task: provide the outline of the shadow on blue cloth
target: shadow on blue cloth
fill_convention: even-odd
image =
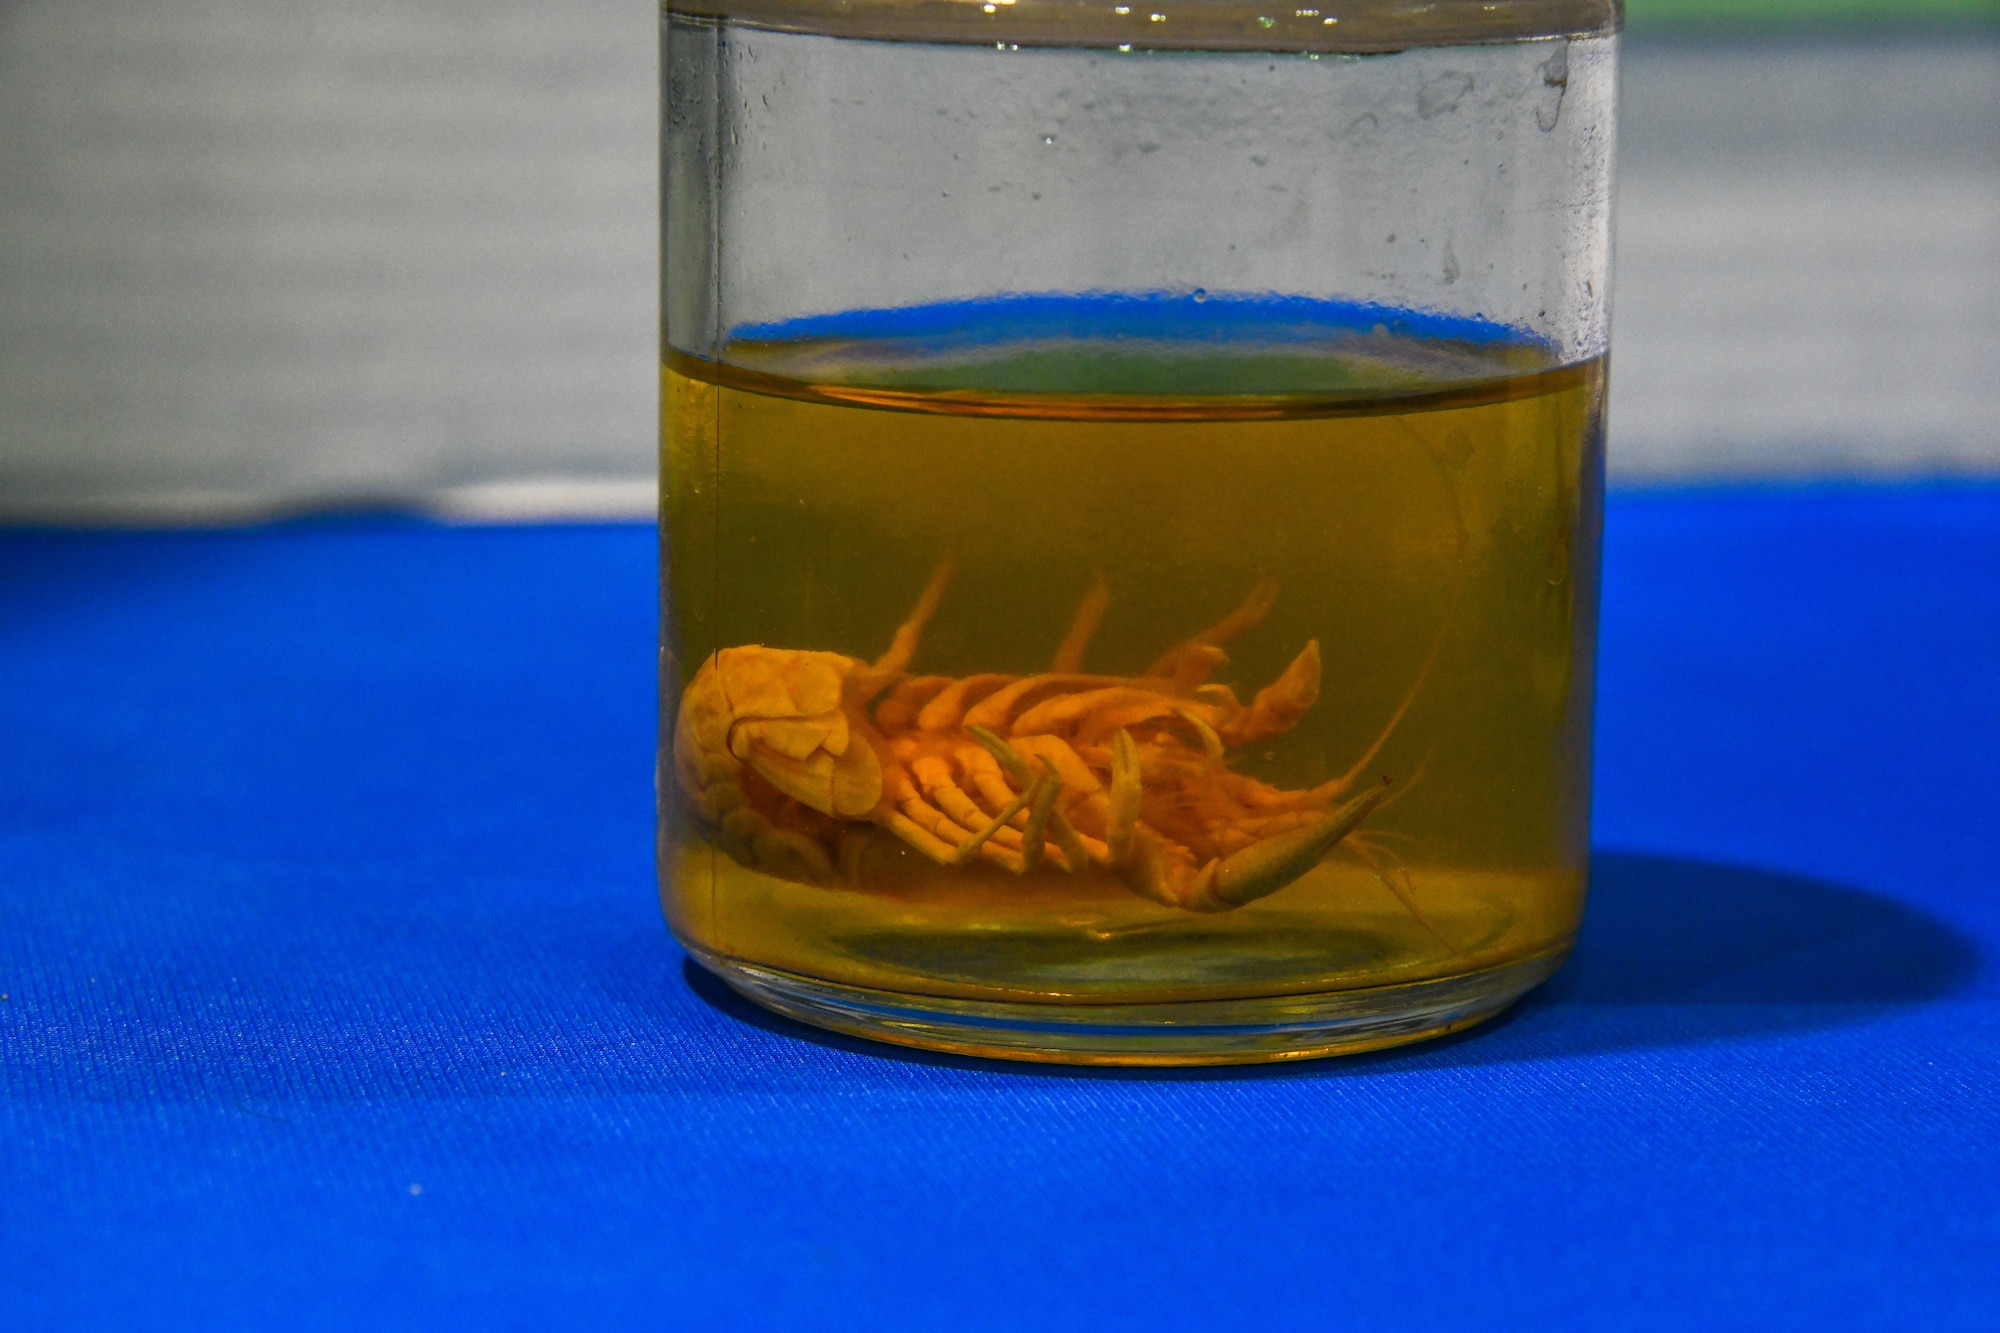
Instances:
[[[1663,856],[1599,851],[1594,857],[1589,905],[1576,951],[1558,975],[1493,1022],[1439,1041],[1331,1061],[1183,1070],[1074,1068],[1062,1071],[1081,1077],[1124,1079],[1224,1079],[1350,1075],[1376,1069],[1485,1064],[1667,1046],[1863,1023],[1884,1009],[1943,1000],[1979,976],[1979,954],[1968,937],[1913,907],[1855,888],[1778,872]],[[683,968],[689,986],[710,1005],[746,1023],[801,1040],[898,1060],[1048,1076],[1058,1068],[950,1056],[866,1042],[808,1027],[761,1009],[691,961]]]

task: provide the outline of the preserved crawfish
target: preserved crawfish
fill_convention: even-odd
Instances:
[[[1321,663],[1317,641],[1309,641],[1285,671],[1247,704],[1208,676],[1228,660],[1222,646],[1264,619],[1278,591],[1267,579],[1228,618],[1168,650],[1141,677],[1084,675],[1082,657],[1110,599],[1101,576],[1085,596],[1047,674],[912,675],[906,670],[952,576],[949,562],[939,568],[885,654],[871,664],[836,653],[749,645],[718,650],[699,670],[680,701],[674,741],[675,776],[691,813],[724,851],[744,865],[798,881],[859,884],[862,851],[882,831],[942,866],[985,862],[1016,874],[1102,869],[1147,899],[1196,912],[1224,911],[1274,893],[1306,873],[1364,822],[1389,794],[1389,778],[1355,789],[1409,700],[1348,774],[1307,790],[1284,790],[1232,771],[1228,752],[1289,731],[1319,698]]]

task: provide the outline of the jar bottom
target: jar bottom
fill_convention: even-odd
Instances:
[[[1364,1052],[1445,1036],[1495,1016],[1556,971],[1570,951],[1567,943],[1537,955],[1473,972],[1402,985],[1231,1000],[1122,1004],[973,1001],[854,987],[747,964],[689,944],[694,959],[745,998],[785,1017],[840,1033],[905,1046],[986,1058],[1101,1066],[1188,1066],[1265,1063]]]

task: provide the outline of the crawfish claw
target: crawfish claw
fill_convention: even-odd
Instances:
[[[1185,904],[1195,910],[1222,911],[1265,897],[1292,883],[1319,863],[1337,844],[1365,820],[1389,793],[1389,778],[1341,806],[1316,824],[1260,841],[1206,867],[1196,882],[1194,900]]]

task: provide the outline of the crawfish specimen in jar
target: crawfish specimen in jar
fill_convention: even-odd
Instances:
[[[1231,770],[1229,752],[1291,730],[1318,699],[1322,666],[1317,641],[1310,641],[1279,677],[1247,703],[1208,677],[1227,660],[1223,645],[1264,619],[1278,590],[1266,579],[1226,619],[1170,649],[1140,677],[1091,676],[1078,668],[1110,597],[1101,577],[1086,595],[1048,672],[1036,675],[913,676],[907,669],[952,576],[949,561],[939,568],[885,654],[872,663],[830,652],[743,646],[719,650],[700,668],[681,699],[674,739],[675,776],[692,815],[728,855],[753,868],[807,882],[859,881],[862,850],[885,832],[943,867],[982,861],[1017,874],[1098,867],[1148,899],[1196,912],[1224,911],[1276,892],[1305,873],[1366,820],[1388,795],[1390,779],[1355,790],[1408,701],[1349,774],[1310,789],[1283,790]]]

